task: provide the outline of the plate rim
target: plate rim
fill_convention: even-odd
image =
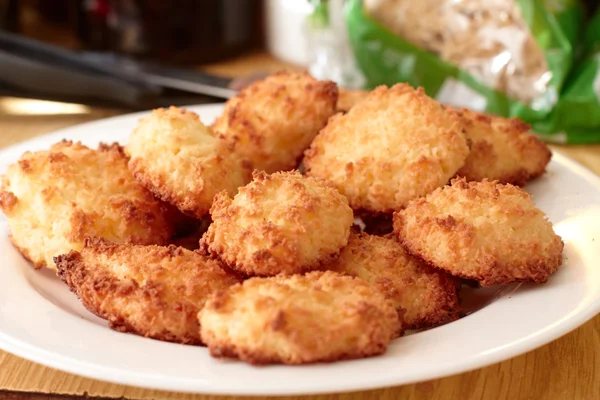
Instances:
[[[154,380],[145,373],[119,371],[114,367],[107,367],[60,354],[19,340],[0,331],[0,348],[12,354],[30,361],[76,375],[107,382],[156,390],[164,390],[185,393],[196,393],[222,395],[243,395],[250,396],[273,395],[298,395],[323,394],[369,390],[400,385],[393,377],[374,377],[368,385],[359,380],[352,384],[347,384],[342,388],[319,387],[307,390],[293,387],[287,391],[269,390],[263,387],[241,388],[233,385],[227,389],[213,386],[207,380],[200,392],[194,383],[198,381],[182,377],[180,382],[170,377]],[[479,354],[467,363],[462,364],[458,367],[448,366],[441,370],[437,369],[434,377],[406,379],[400,384],[405,385],[426,380],[437,379],[478,369],[512,358],[545,345],[569,333],[590,320],[600,313],[600,294],[577,313],[569,317],[557,326],[548,325],[532,339],[525,338],[511,345],[509,349],[486,356]],[[91,125],[130,119],[147,115],[150,111],[142,111],[85,122],[60,129],[14,144],[0,150],[0,155],[17,151],[41,140],[50,141],[63,135],[68,135]],[[600,176],[577,161],[553,149],[552,161],[559,163],[575,173],[579,174],[600,190]],[[222,107],[223,103],[181,106],[192,109],[202,109]],[[189,381],[189,384],[181,384]]]

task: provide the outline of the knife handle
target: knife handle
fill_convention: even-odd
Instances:
[[[115,102],[129,107],[142,108],[152,107],[156,102],[158,92],[108,77],[83,71],[58,67],[31,59],[12,54],[0,49],[0,80],[6,84],[33,94],[38,93],[56,96],[68,96],[76,98],[95,98]]]

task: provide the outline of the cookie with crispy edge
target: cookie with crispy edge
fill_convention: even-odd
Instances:
[[[426,95],[422,88],[415,89],[406,84],[397,84],[390,88],[383,86],[377,88],[345,114],[338,114],[330,119],[327,125],[319,134],[305,153],[304,163],[307,175],[319,177],[333,181],[340,192],[346,196],[353,209],[374,213],[389,213],[402,208],[412,199],[426,194],[447,183],[464,164],[469,151],[460,118]]]
[[[69,141],[62,141],[52,146],[49,150],[24,153],[19,161],[9,166],[5,175],[1,178],[0,197],[0,208],[8,218],[11,239],[15,247],[38,268],[46,266],[55,270],[53,257],[73,249],[80,250],[86,236],[104,237],[113,241],[142,244],[165,244],[175,232],[175,228],[183,221],[179,214],[157,199],[134,180],[127,168],[128,159],[121,146],[101,144],[97,150]]]
[[[479,181],[485,179],[522,186],[527,182],[543,174],[551,158],[551,152],[547,145],[530,132],[530,126],[516,118],[505,118],[464,109],[455,111],[461,116],[465,130],[466,135],[470,142],[470,153],[466,160],[465,165],[457,172],[457,176],[464,177],[470,181]]]
[[[130,136],[126,149],[131,158],[129,168],[136,180],[162,200],[175,206],[184,213],[199,219],[208,212],[215,194],[223,190],[233,196],[239,187],[250,181],[250,172],[239,158],[229,151],[227,144],[200,121],[198,115],[188,110],[171,107],[169,109],[154,109],[151,115],[141,120]]]
[[[307,73],[291,72],[279,72],[252,84],[237,95],[228,100],[222,113],[212,125],[214,131],[224,136],[234,151],[254,169],[263,170],[269,173],[288,170],[296,168],[304,151],[310,144],[321,128],[325,126],[329,117],[334,114],[338,97],[338,89],[334,82],[316,80]]]
[[[360,279],[331,272],[315,271],[304,276],[296,275],[290,277],[252,278],[228,289],[216,292],[209,298],[199,315],[202,339],[214,357],[235,357],[252,364],[269,364],[274,363],[301,364],[367,357],[383,353],[392,339],[399,335],[402,328],[398,315],[392,303],[376,289]]]
[[[347,243],[353,221],[353,214],[345,198],[328,182],[317,178],[305,177],[295,171],[270,174],[254,171],[252,182],[239,190],[238,194],[232,199],[225,193],[218,193],[211,209],[212,222],[201,241],[201,248],[218,257],[230,267],[247,275],[267,276],[300,273],[319,268],[322,264],[331,261]]]
[[[424,198],[415,199],[403,210],[394,214],[394,232],[408,251],[438,268],[458,277],[476,280],[485,286],[520,281],[544,282],[562,263],[563,241],[553,230],[552,225],[543,212],[536,207],[528,193],[516,186],[484,180],[480,182],[468,182],[463,179],[454,179],[451,185],[438,189]]]
[[[408,254],[395,238],[375,236],[363,233],[351,235],[348,244],[342,251],[338,259],[328,266],[330,270],[355,276],[362,279],[378,288],[388,299],[392,301],[403,321],[406,329],[422,329],[440,325],[458,319],[459,306],[455,280],[445,273],[434,269],[427,265],[423,261]]]
[[[196,252],[173,246],[141,246],[111,243],[102,239],[87,239],[81,252],[72,251],[56,258],[59,276],[79,298],[87,309],[100,317],[108,320],[110,328],[123,332],[129,332],[159,340],[189,344],[201,344],[197,315],[209,295],[216,290],[223,290],[240,281],[236,275],[223,269],[220,263]]]

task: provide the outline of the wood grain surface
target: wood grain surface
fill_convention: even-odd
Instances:
[[[518,399],[581,400],[600,399],[600,316],[597,316],[582,327],[543,347],[516,358],[485,368],[447,378],[398,387],[371,391],[331,395],[284,398],[293,400],[373,400],[377,399],[390,400],[402,399],[413,400],[436,399]],[[153,399],[242,400],[251,397],[228,397],[186,394],[149,390],[107,383],[85,378],[48,368],[0,351],[0,399],[16,399],[20,397],[34,399],[62,398],[56,395],[94,396],[106,398]],[[118,114],[120,110],[98,109],[89,109],[73,114],[45,116],[23,115],[2,108],[10,99],[0,98],[0,148],[64,127],[112,115]],[[600,145],[588,146],[556,147],[552,148],[575,159],[600,175]],[[246,73],[251,68],[235,64],[232,68],[235,73]],[[215,71],[227,71],[227,65],[224,70],[216,66]],[[231,383],[235,386],[235,376]]]

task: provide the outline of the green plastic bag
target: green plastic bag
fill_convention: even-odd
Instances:
[[[588,24],[584,40],[584,57],[574,70],[569,79],[557,106],[552,115],[548,120],[549,127],[555,127],[560,133],[555,136],[558,142],[575,143],[595,143],[600,142],[600,11],[598,11]]]
[[[508,0],[488,1],[483,8],[481,1],[419,0],[388,1],[384,0],[348,0],[346,16],[350,42],[356,58],[370,88],[383,84],[389,85],[399,82],[407,82],[414,86],[422,86],[429,95],[444,103],[467,107],[500,115],[518,117],[529,123],[547,139],[565,139],[557,122],[556,107],[573,64],[574,53],[582,21],[582,10],[577,0]],[[566,132],[567,141],[582,141],[578,133]],[[387,3],[389,8],[376,6]],[[406,4],[402,10],[398,3]],[[453,14],[447,13],[457,7]]]

